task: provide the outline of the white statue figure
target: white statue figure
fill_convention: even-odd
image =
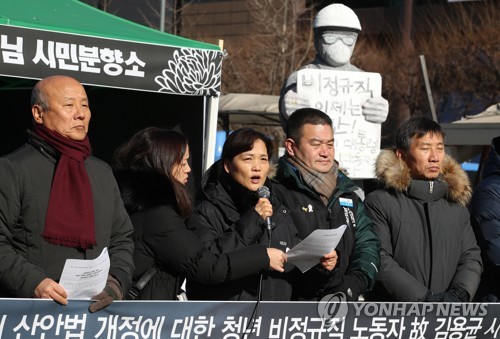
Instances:
[[[311,62],[302,68],[349,71],[363,71],[351,64],[350,59],[352,55],[358,35],[361,30],[360,22],[357,16],[352,9],[342,4],[334,3],[323,8],[316,16],[313,23],[314,35],[314,42],[316,53],[316,58]],[[281,90],[280,97],[280,118],[283,127],[287,118],[296,110],[300,108],[310,107],[309,99],[308,97],[297,93],[297,71],[294,71],[289,77]],[[362,105],[362,113],[366,121],[374,123],[382,123],[386,120],[389,109],[388,101],[380,96],[367,99]]]

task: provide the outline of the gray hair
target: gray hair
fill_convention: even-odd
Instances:
[[[31,94],[31,106],[38,105],[42,108],[43,111],[48,111],[49,107],[48,106],[47,100],[43,91],[41,87],[41,81],[39,81],[34,87]]]

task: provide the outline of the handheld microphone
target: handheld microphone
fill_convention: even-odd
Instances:
[[[268,187],[266,186],[262,186],[257,189],[257,194],[259,198],[264,198],[269,200],[270,198],[270,191]],[[271,231],[271,218],[267,216],[266,221],[268,231]]]

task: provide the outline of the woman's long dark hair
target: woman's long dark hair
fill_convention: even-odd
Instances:
[[[185,186],[176,179],[173,173],[174,166],[181,163],[184,156],[187,150],[188,142],[187,138],[178,132],[170,130],[154,127],[148,127],[138,132],[127,142],[119,147],[115,152],[113,161],[116,169],[124,169],[138,171],[153,171],[165,177],[171,185],[174,192],[178,210],[182,217],[186,218],[190,215],[192,207],[192,200]]]

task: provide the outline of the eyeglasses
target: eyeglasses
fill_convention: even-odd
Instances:
[[[351,35],[347,35],[336,33],[324,33],[322,36],[323,40],[325,43],[330,45],[335,43],[339,40],[341,40],[344,44],[348,46],[352,46],[355,42],[356,41],[356,37]]]

